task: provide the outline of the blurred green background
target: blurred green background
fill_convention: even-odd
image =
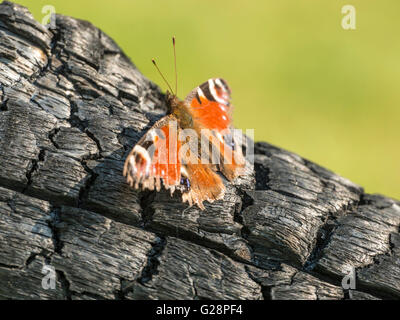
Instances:
[[[112,37],[146,76],[166,89],[151,63],[151,57],[157,58],[161,69],[173,82],[173,54],[170,36],[176,35],[179,79],[179,95],[182,99],[194,87],[211,77],[222,77],[227,80],[233,91],[235,125],[240,128],[255,128],[255,140],[264,140],[295,152],[332,170],[365,187],[367,192],[384,194],[400,199],[400,150],[399,145],[400,103],[400,18],[400,0],[369,1],[353,0],[301,0],[246,1],[240,0],[152,0],[123,1],[90,0],[34,0],[28,1],[16,0],[31,10],[37,20],[42,21],[44,16],[41,12],[43,5],[53,5],[58,13],[88,20]],[[347,3],[356,7],[356,30],[343,30],[341,7]]]

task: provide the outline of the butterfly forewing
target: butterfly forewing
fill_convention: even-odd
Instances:
[[[143,189],[160,190],[162,181],[165,187],[174,191],[176,186],[180,185],[181,171],[181,164],[178,156],[180,145],[177,138],[178,132],[177,120],[173,115],[169,115],[156,122],[154,125],[140,140],[131,151],[125,162],[123,173],[126,177],[129,184],[137,189],[140,187]]]

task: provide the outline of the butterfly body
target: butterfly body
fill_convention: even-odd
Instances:
[[[193,121],[193,117],[188,107],[185,102],[181,100],[167,91],[166,97],[166,101],[170,114],[174,115],[178,122],[180,127],[183,129],[188,129],[193,128],[194,124]]]
[[[193,90],[183,101],[167,91],[166,98],[169,114],[155,123],[151,129],[139,140],[126,159],[123,173],[130,185],[138,189],[161,190],[161,180],[165,188],[170,190],[171,194],[177,189],[182,192],[182,201],[197,204],[201,209],[205,208],[203,202],[207,201],[212,202],[223,198],[225,191],[224,183],[216,171],[220,171],[230,182],[242,173],[245,163],[244,158],[232,136],[231,126],[232,126],[230,99],[230,90],[225,81],[219,78],[209,80]],[[210,162],[211,157],[216,161]]]

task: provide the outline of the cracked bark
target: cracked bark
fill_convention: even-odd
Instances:
[[[150,126],[166,112],[163,97],[158,88],[140,73],[111,38],[87,22],[60,15],[56,16],[56,29],[48,30],[34,20],[27,10],[8,1],[0,4],[0,253],[0,298],[24,299],[355,299],[400,298],[400,202],[386,197],[365,194],[361,187],[295,154],[265,143],[255,144],[255,166],[233,183],[227,185],[227,194],[223,200],[208,205],[204,213],[194,207],[187,210],[177,196],[171,198],[167,192],[137,192],[127,186],[121,174],[124,160],[130,149]],[[46,290],[41,287],[43,265],[53,266],[57,275],[56,290]],[[342,291],[341,280],[352,266],[357,274],[356,290]]]

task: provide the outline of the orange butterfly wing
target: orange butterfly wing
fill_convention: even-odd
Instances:
[[[244,172],[245,161],[240,147],[236,141],[232,127],[232,106],[230,105],[231,95],[231,91],[225,80],[218,78],[214,78],[205,82],[191,92],[185,100],[188,105],[194,121],[194,125],[199,131],[202,130],[207,136],[211,137],[210,141],[217,150],[219,150],[220,161],[218,166],[222,173],[230,180],[232,180]]]
[[[177,119],[172,115],[168,115],[155,123],[153,127],[142,137],[129,154],[125,162],[123,174],[127,178],[127,182],[137,190],[140,185],[142,189],[156,190],[160,190],[162,181],[165,187],[173,192],[176,187],[180,185],[181,171],[181,163],[178,156],[180,147],[180,144],[177,138],[178,132]]]
[[[193,90],[187,97],[185,101],[190,107],[195,123],[201,128],[213,129],[220,131],[224,130],[230,127],[231,123],[231,116],[232,108],[230,105],[230,89],[223,79],[215,78],[217,79],[210,79]]]

